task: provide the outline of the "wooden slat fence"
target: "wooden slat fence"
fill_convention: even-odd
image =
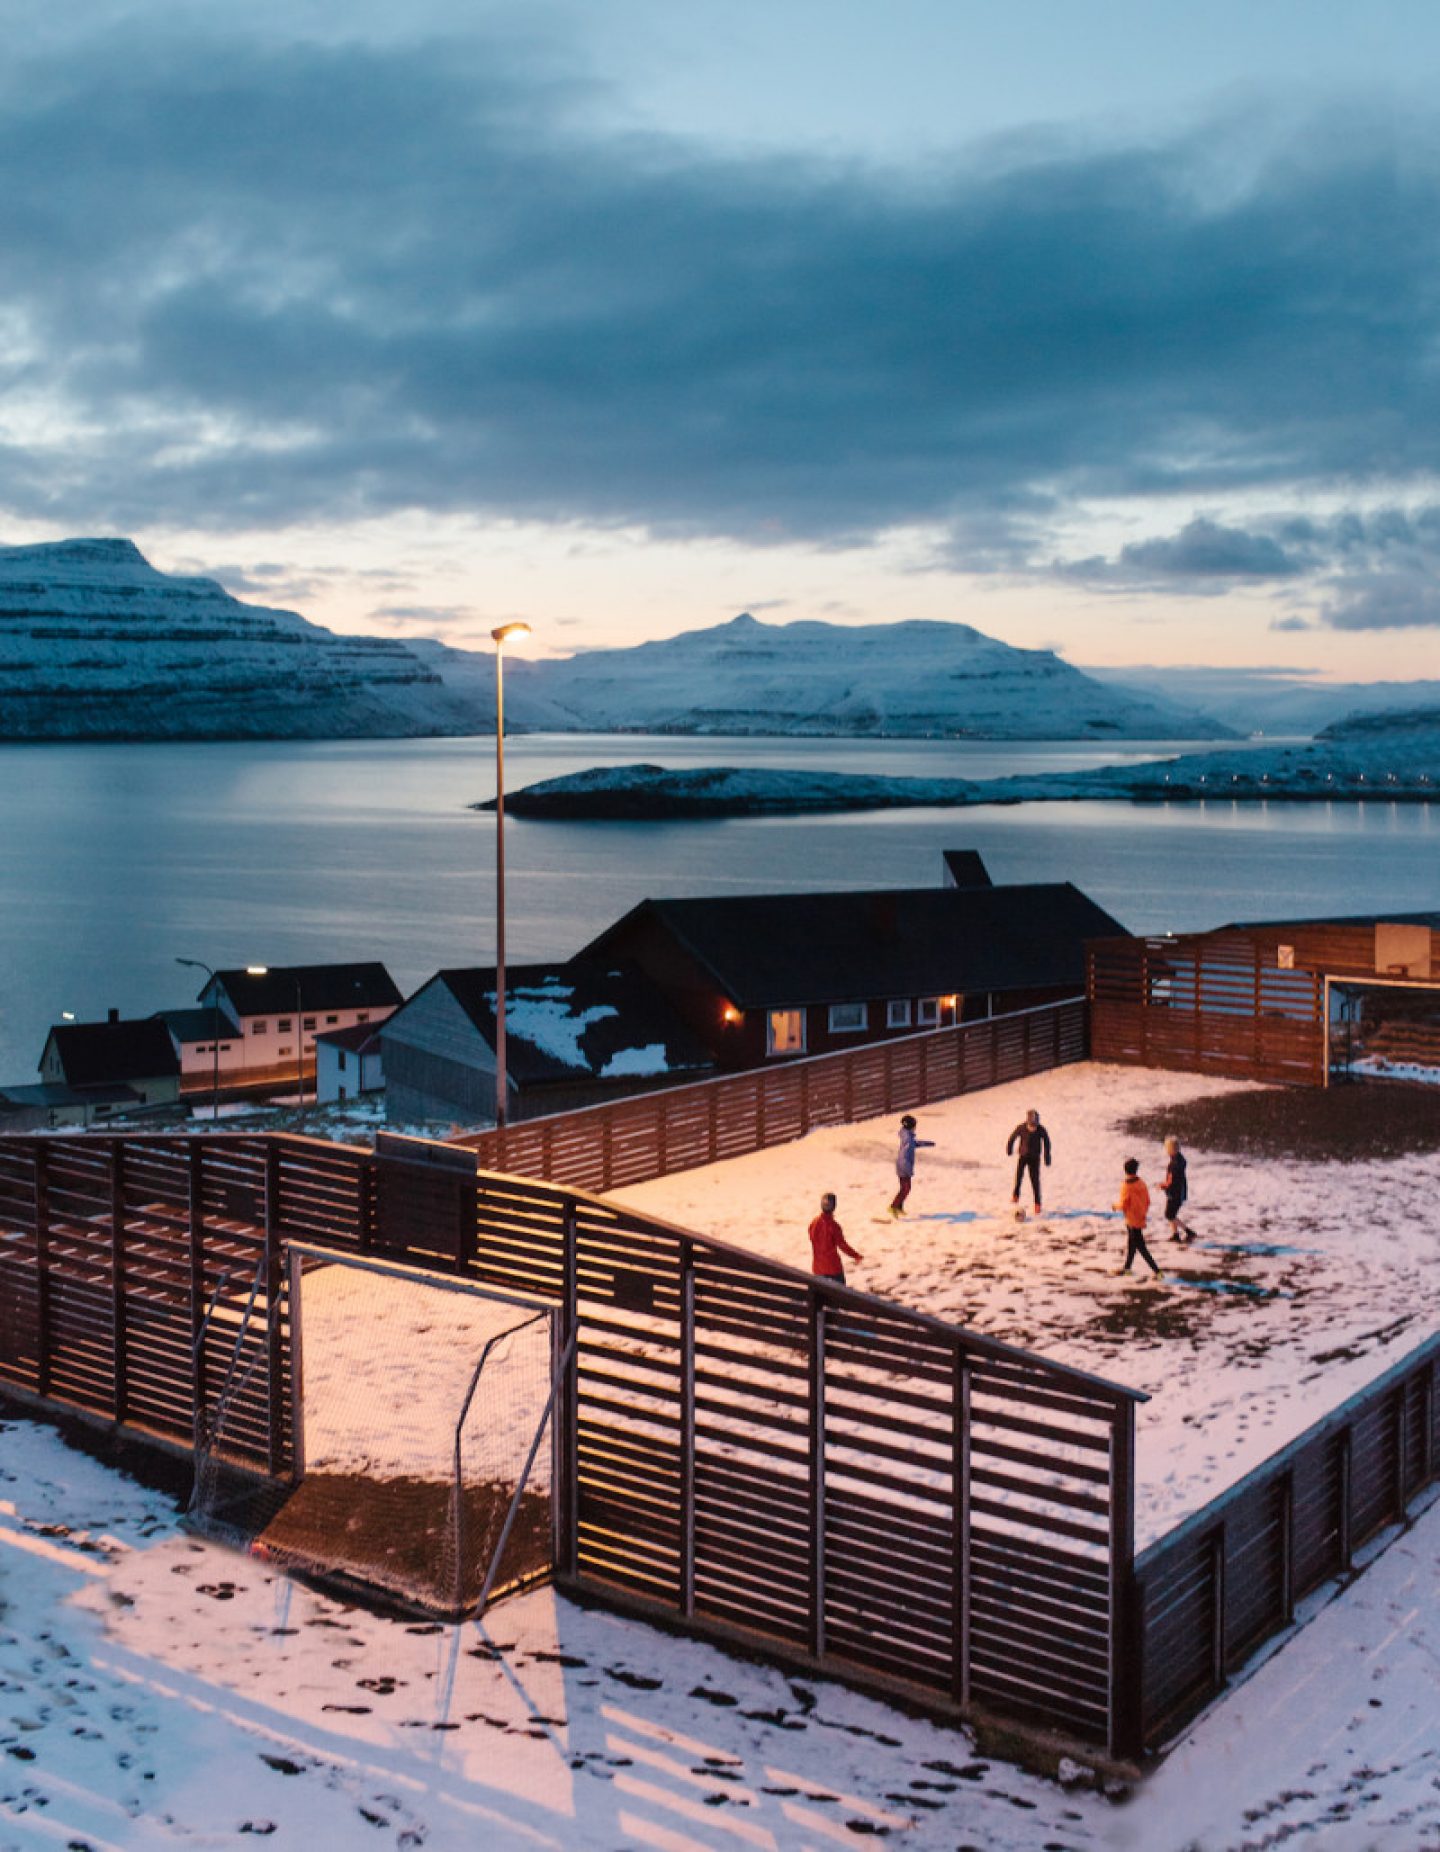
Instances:
[[[642,1095],[460,1136],[449,1142],[475,1151],[482,1165],[601,1193],[798,1139],[814,1129],[912,1109],[1086,1058],[1087,1046],[1085,999],[1074,999]]]
[[[292,1470],[292,1358],[284,1289],[286,1240],[389,1257],[552,1300],[577,1348],[558,1423],[563,1585],[732,1644],[745,1645],[958,1715],[984,1711],[1117,1750],[1130,1733],[1124,1630],[1132,1556],[1133,1391],[551,1183],[476,1170],[473,1155],[412,1140],[376,1154],[290,1137],[61,1137],[0,1139],[0,1378],[43,1396],[184,1444],[213,1396],[259,1266],[253,1342],[265,1352],[238,1413],[238,1461],[281,1479]],[[229,1319],[214,1321],[192,1369],[191,1345],[217,1289]]]
[[[1315,970],[1279,968],[1274,948],[1245,933],[1176,938],[1094,940],[1086,947],[1090,1050],[1093,1059],[1275,1082],[1320,1085],[1324,1082],[1324,981]]]
[[[1292,1623],[1298,1600],[1351,1567],[1356,1550],[1380,1530],[1404,1517],[1412,1500],[1440,1475],[1440,1408],[1437,1404],[1440,1336],[1431,1339],[1167,1536],[1148,1547],[1136,1562],[1136,1628],[1142,1644],[1134,1703],[1144,1746],[1156,1748],[1223,1691],[1228,1676],[1260,1646]]]

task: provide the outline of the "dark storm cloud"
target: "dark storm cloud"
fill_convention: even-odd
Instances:
[[[1051,515],[1106,495],[1207,495],[1414,476],[1440,467],[1440,380],[1433,341],[1440,290],[1440,159],[1419,135],[1355,123],[1301,138],[1245,176],[1218,173],[1210,138],[1118,151],[1034,146],[910,180],[780,160],[723,158],[653,138],[580,139],[534,69],[466,48],[258,47],[128,35],[28,67],[12,50],[0,83],[0,366],[11,389],[66,407],[54,440],[0,447],[0,503],[65,525],[268,524],[427,509],[843,545],[904,521],[951,524],[950,565],[1002,567],[1031,554]],[[1124,571],[1164,580],[1285,577],[1316,543],[1193,522],[1171,541],[1142,543]]]
[[[1101,557],[1060,563],[1056,574],[1097,589],[1181,591],[1191,595],[1224,593],[1238,586],[1305,580],[1303,594],[1316,616],[1292,612],[1271,620],[1272,630],[1308,630],[1320,626],[1344,629],[1394,629],[1440,625],[1440,508],[1427,505],[1412,509],[1389,507],[1321,519],[1283,514],[1256,519],[1247,529],[1197,517],[1173,535],[1124,546],[1113,560]]]

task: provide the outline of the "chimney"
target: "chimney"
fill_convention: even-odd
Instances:
[[[107,1021],[112,1024],[117,1024],[120,1020],[120,1012],[118,1008],[112,1007],[107,1010]]]

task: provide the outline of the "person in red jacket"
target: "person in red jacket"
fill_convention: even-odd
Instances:
[[[1124,1215],[1127,1234],[1127,1251],[1125,1261],[1118,1273],[1129,1273],[1137,1255],[1145,1260],[1157,1281],[1164,1277],[1147,1246],[1144,1237],[1144,1227],[1150,1204],[1148,1187],[1138,1175],[1139,1165],[1137,1158],[1129,1158],[1123,1163],[1124,1176],[1119,1199],[1114,1207]]]
[[[834,1215],[837,1199],[833,1193],[826,1193],[821,1197],[820,1214],[810,1223],[809,1232],[813,1253],[813,1271],[817,1276],[845,1283],[845,1274],[840,1255],[844,1254],[857,1261],[862,1260],[862,1255],[849,1246]]]

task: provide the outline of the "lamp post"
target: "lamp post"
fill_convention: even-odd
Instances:
[[[293,976],[296,998],[295,1017],[298,1110],[302,1118],[305,1110],[305,1093],[303,1059],[304,1055],[304,1037],[302,979],[296,972]],[[246,976],[262,977],[270,973],[270,967],[258,964],[246,966]]]
[[[529,623],[518,621],[497,627],[490,632],[496,645],[496,822],[496,1044],[495,1116],[497,1130],[502,1130],[507,1122],[505,957],[504,768],[503,669],[503,647],[510,637],[530,633]]]
[[[220,1015],[218,979],[214,969],[201,961],[176,956],[175,961],[183,966],[199,969],[206,973],[212,987],[212,1130],[218,1129],[219,1061],[219,1033]]]

